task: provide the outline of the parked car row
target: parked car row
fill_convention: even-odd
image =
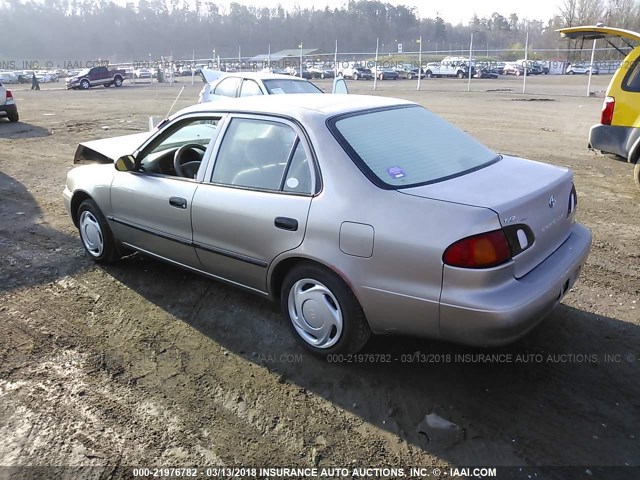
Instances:
[[[27,83],[31,82],[34,73],[39,83],[46,83],[59,82],[61,77],[59,72],[55,70],[46,71],[42,70],[18,70],[14,71],[0,71],[0,82],[7,84],[12,84]]]

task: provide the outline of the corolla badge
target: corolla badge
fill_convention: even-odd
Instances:
[[[555,196],[551,195],[548,201],[549,208],[551,208],[555,207],[556,203],[556,199]]]

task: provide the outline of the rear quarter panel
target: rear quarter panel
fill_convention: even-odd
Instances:
[[[442,255],[447,246],[463,237],[501,227],[497,215],[490,210],[412,196],[392,190],[382,190],[371,183],[359,170],[323,124],[309,133],[318,157],[323,180],[323,190],[312,201],[305,237],[301,246],[285,256],[300,256],[316,260],[330,268],[344,279],[357,297],[374,332],[412,334],[431,336],[439,336],[439,304],[442,281]],[[343,252],[340,246],[341,228],[345,222],[371,226],[373,233],[373,253],[369,256],[359,256]]]
[[[625,58],[620,68],[614,73],[607,91],[607,96],[614,97],[616,102],[612,121],[612,125],[617,126],[640,127],[640,92],[633,92],[623,89],[622,86],[625,77],[634,63],[640,56],[640,47],[636,47]]]

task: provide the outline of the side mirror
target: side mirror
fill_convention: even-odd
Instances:
[[[132,155],[126,155],[117,159],[114,165],[116,170],[122,172],[129,171],[133,171],[135,168],[135,157]]]

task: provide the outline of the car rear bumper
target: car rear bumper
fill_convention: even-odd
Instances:
[[[576,281],[580,271],[588,256],[592,239],[591,230],[579,224],[575,224],[569,237],[555,252],[533,270],[519,280],[513,277],[496,288],[491,288],[486,285],[460,286],[458,280],[464,278],[464,272],[456,268],[444,266],[443,285],[440,308],[440,323],[439,328],[441,338],[458,343],[480,346],[494,346],[508,344],[523,336],[541,322],[545,315],[549,313]]]
[[[17,108],[16,104],[9,104],[7,105],[0,105],[0,116],[6,116],[10,115],[18,113],[17,112]]]
[[[599,124],[591,127],[589,137],[589,145],[593,148],[602,152],[614,154],[624,158],[628,158],[631,149],[636,140],[640,137],[640,129],[632,127],[625,126],[605,125]]]

